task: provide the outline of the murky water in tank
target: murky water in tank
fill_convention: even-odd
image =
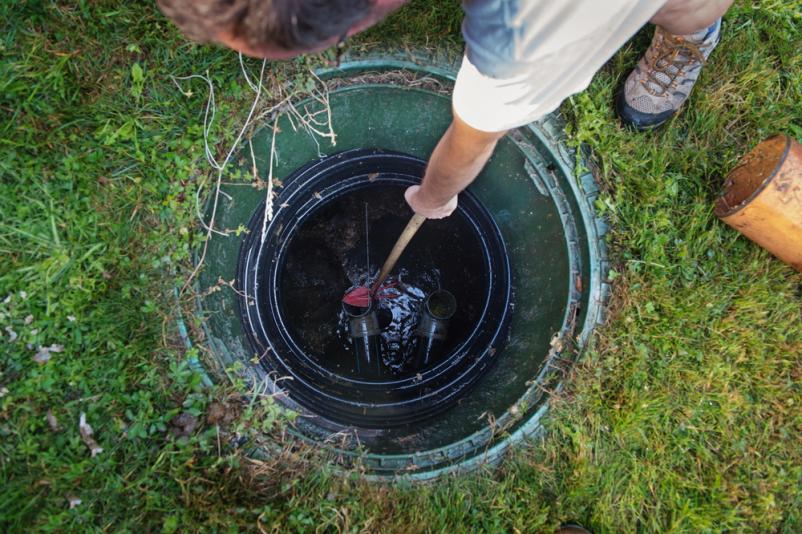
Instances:
[[[388,185],[375,185],[356,191],[322,206],[308,219],[291,239],[280,283],[284,316],[293,336],[305,352],[336,374],[357,376],[353,352],[340,302],[347,288],[372,280],[412,214],[403,198],[403,187]],[[449,289],[457,299],[457,311],[449,326],[449,336],[440,358],[429,365],[435,365],[470,334],[476,326],[486,299],[487,271],[481,245],[475,231],[463,217],[457,214],[443,220],[429,220],[421,228],[397,264],[379,300],[379,321],[382,328],[384,379],[400,378],[421,371],[409,368],[409,360],[415,347],[415,331],[420,307],[426,295],[439,288]]]

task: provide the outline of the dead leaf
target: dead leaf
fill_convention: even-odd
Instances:
[[[368,180],[369,182],[373,182],[378,178],[379,174],[380,173],[370,173],[368,176]]]
[[[212,402],[208,407],[206,416],[207,422],[211,424],[215,424],[221,421],[225,415],[225,407],[222,403],[216,402]]]
[[[237,404],[228,402],[224,403],[215,401],[210,404],[207,410],[206,417],[207,423],[216,425],[220,424],[224,426],[230,425],[238,416]]]
[[[48,362],[51,358],[52,353],[59,353],[63,352],[63,345],[53,344],[48,347],[39,347],[37,352],[33,359],[36,362],[43,365]]]
[[[90,449],[91,455],[93,457],[103,452],[103,448],[94,440],[92,427],[86,422],[86,414],[82,411],[79,416],[79,430],[82,440],[86,446]]]
[[[61,429],[57,419],[49,408],[46,414],[46,420],[49,426],[54,433],[58,433]]]
[[[9,343],[13,343],[18,338],[18,334],[15,332],[11,326],[7,326],[5,329],[9,336],[9,340],[8,341]]]
[[[187,412],[183,412],[173,418],[170,422],[170,427],[169,431],[174,438],[189,437],[194,432],[198,425],[198,418]]]
[[[40,347],[36,354],[33,356],[33,360],[41,365],[46,364],[51,358],[50,350],[46,347]]]

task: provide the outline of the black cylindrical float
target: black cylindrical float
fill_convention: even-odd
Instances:
[[[369,306],[363,308],[343,303],[343,309],[348,318],[349,332],[352,341],[355,358],[355,365],[358,374],[366,378],[378,378],[382,375],[381,366],[381,331],[377,314],[373,300]]]
[[[453,294],[440,288],[427,296],[422,305],[416,331],[417,345],[412,365],[415,370],[420,370],[431,364],[443,355],[446,340],[448,336],[448,322],[455,314],[457,307],[457,301]]]

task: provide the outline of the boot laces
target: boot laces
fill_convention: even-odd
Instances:
[[[656,41],[654,53],[647,60],[646,79],[641,81],[647,91],[653,95],[658,96],[668,95],[668,91],[676,88],[678,84],[678,78],[686,73],[686,68],[698,63],[704,65],[706,61],[704,54],[697,45],[680,36],[674,35],[658,27],[658,37]]]

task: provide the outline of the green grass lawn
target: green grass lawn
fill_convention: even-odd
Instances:
[[[211,136],[215,152],[231,142],[250,102],[235,54],[218,48],[188,44],[149,2],[6,0],[0,7],[0,452],[0,531],[277,531],[411,532],[442,531],[546,532],[564,520],[577,520],[599,532],[802,532],[802,277],[715,219],[711,209],[724,176],[740,156],[767,135],[783,131],[802,139],[802,2],[767,0],[738,3],[726,17],[723,39],[683,115],[656,133],[634,134],[619,126],[610,106],[614,90],[650,40],[647,29],[612,59],[587,91],[564,104],[572,140],[592,147],[605,193],[597,206],[612,222],[611,248],[616,286],[610,319],[571,376],[569,388],[552,401],[547,440],[514,456],[499,470],[424,488],[385,488],[334,475],[307,452],[287,448],[280,462],[255,462],[221,443],[213,425],[203,421],[211,403],[231,393],[228,389],[205,390],[186,362],[194,355],[176,340],[170,291],[191,273],[190,254],[204,238],[195,214],[194,193],[211,172],[203,156],[202,118],[207,88],[196,80],[191,93],[179,91],[169,77],[208,72],[217,87],[219,128]],[[360,39],[365,45],[387,42],[417,46],[459,42],[459,3],[418,0]],[[266,426],[280,435],[272,405],[257,403],[242,410],[230,429],[246,437]],[[269,66],[270,87],[297,80],[316,57]],[[92,457],[78,427],[81,412],[103,451]],[[174,417],[182,413],[198,417],[197,429],[177,428]]]

